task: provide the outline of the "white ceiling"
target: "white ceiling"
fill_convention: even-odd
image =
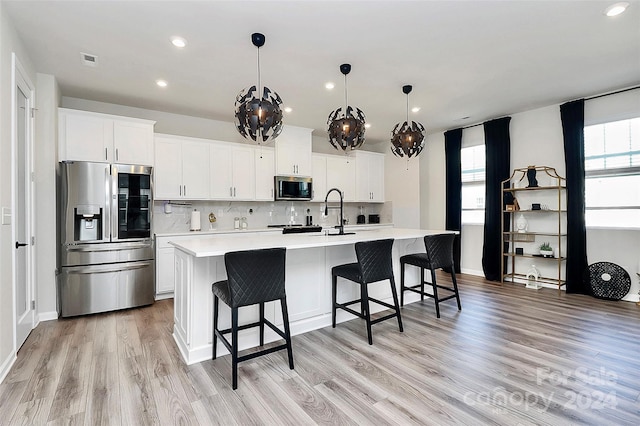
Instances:
[[[328,113],[344,104],[344,84],[338,65],[347,62],[353,65],[348,80],[349,105],[361,107],[372,126],[367,132],[367,143],[386,142],[395,123],[404,120],[406,100],[401,88],[405,83],[414,85],[409,104],[422,109],[411,116],[425,125],[428,133],[476,123],[514,113],[640,84],[640,0],[633,0],[625,14],[608,19],[602,12],[612,1],[184,1],[2,1],[2,6],[11,18],[37,70],[57,77],[63,96],[67,96],[233,122],[235,96],[243,88],[256,83],[256,48],[251,44],[250,33],[263,32],[267,42],[260,52],[263,84],[277,91],[293,112],[285,116],[285,123],[317,129],[314,134],[324,135]],[[99,63],[95,69],[81,64],[80,51],[97,55]],[[187,47],[178,51],[168,40],[176,34],[188,39]],[[162,90],[154,84],[156,79],[167,79],[169,86]],[[333,92],[323,88],[328,80],[337,84]]]

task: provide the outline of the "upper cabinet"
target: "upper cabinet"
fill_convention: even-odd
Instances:
[[[255,200],[255,171],[254,148],[249,146],[227,143],[216,143],[211,144],[210,159],[211,170],[210,175],[210,198],[218,200]]]
[[[328,190],[327,185],[327,179],[326,170],[327,166],[326,161],[327,156],[325,155],[313,153],[312,156],[312,188],[313,192],[312,201],[323,201]]]
[[[166,135],[156,135],[155,140],[154,199],[187,199],[191,200],[202,199],[209,199],[209,166],[210,144],[189,138]]]
[[[361,202],[384,202],[384,154],[362,151],[356,152],[356,201]]]
[[[70,160],[143,165],[154,166],[154,121],[102,114],[70,109],[59,108],[59,135],[58,139],[59,151],[58,156],[60,161]]]
[[[326,184],[327,190],[334,188],[340,189],[343,193],[343,197],[344,201],[356,201],[356,160],[353,156],[341,155],[327,155],[326,160]]]
[[[259,201],[273,201],[275,185],[274,181],[275,169],[275,151],[271,148],[259,147],[255,149],[255,199]]]
[[[283,125],[283,129],[281,133],[275,141],[276,159],[276,174],[290,176],[312,176],[312,163],[311,159],[312,143],[312,129]]]

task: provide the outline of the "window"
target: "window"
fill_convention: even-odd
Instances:
[[[485,145],[475,145],[477,146],[466,147],[461,149],[462,191],[462,224],[484,224],[485,195]]]
[[[585,149],[585,168],[586,174],[585,189],[586,225],[593,227],[607,227],[640,228],[640,117],[636,118],[588,126],[584,127]]]

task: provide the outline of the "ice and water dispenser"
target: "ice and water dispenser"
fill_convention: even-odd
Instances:
[[[103,210],[101,206],[89,205],[81,205],[74,208],[74,241],[93,241],[102,240],[103,236],[102,221]]]

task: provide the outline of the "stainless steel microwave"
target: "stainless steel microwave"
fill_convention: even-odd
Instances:
[[[312,199],[313,192],[312,191],[312,178],[308,177],[286,176],[274,176],[275,184],[275,200],[293,200],[308,201]]]

